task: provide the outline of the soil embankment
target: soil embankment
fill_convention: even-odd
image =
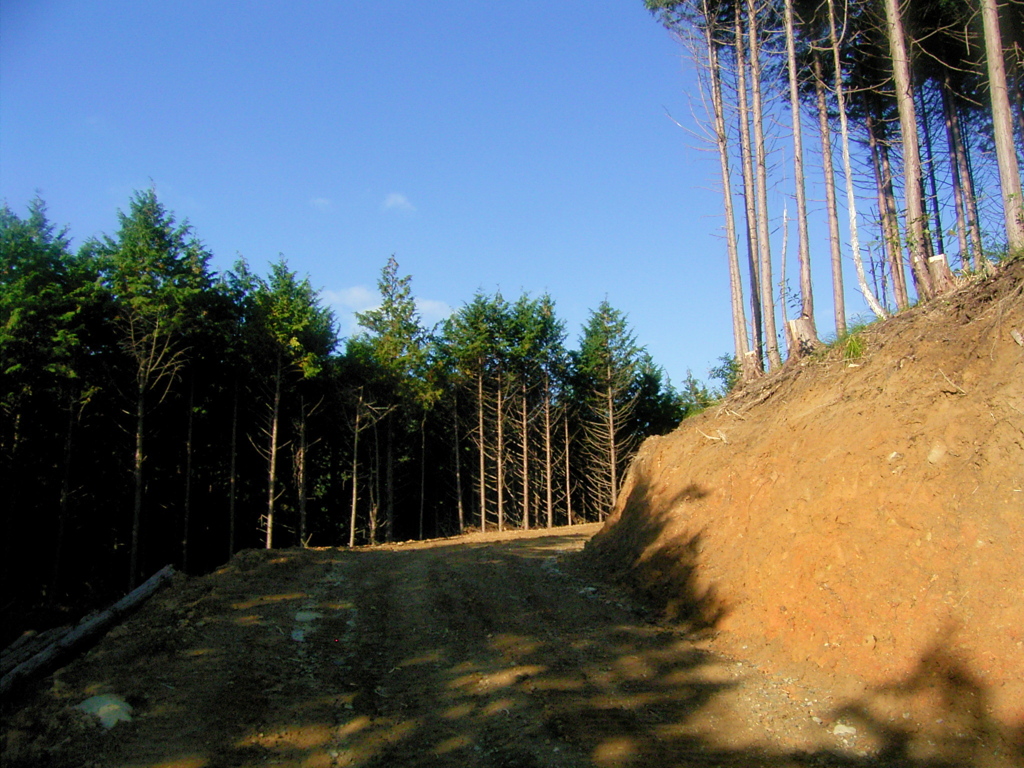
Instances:
[[[636,457],[612,516],[587,549],[593,560],[655,600],[669,613],[706,629],[718,649],[756,659],[766,669],[817,680],[874,702],[873,717],[903,716],[909,703],[945,722],[978,723],[990,716],[1024,732],[1024,264],[1018,259],[992,279],[968,284],[946,297],[861,331],[851,343],[808,359],[746,389],[664,437],[648,440]]]

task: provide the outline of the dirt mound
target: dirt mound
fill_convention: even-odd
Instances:
[[[948,296],[861,331],[849,341],[757,382],[666,436],[647,440],[633,463],[614,512],[587,548],[591,559],[658,601],[670,617],[706,629],[717,649],[755,659],[767,669],[793,671],[798,676],[825,676],[855,697],[889,702],[886,718],[911,705],[979,721],[989,715],[1018,729],[1024,725],[1024,264],[1018,259],[987,280],[970,282]]]

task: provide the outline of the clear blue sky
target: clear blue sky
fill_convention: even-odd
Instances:
[[[324,292],[345,335],[352,330],[351,312],[373,305],[380,268],[395,253],[403,274],[411,274],[424,319],[432,323],[480,291],[551,293],[575,345],[581,323],[604,297],[627,314],[638,337],[678,385],[690,368],[699,379],[732,345],[716,158],[668,117],[692,125],[691,110],[701,107],[681,48],[635,0],[421,0],[417,2],[277,1],[0,0],[0,195],[20,216],[38,190],[56,223],[69,225],[76,246],[89,236],[113,233],[133,191],[154,185],[163,204],[193,225],[223,271],[241,254],[261,273],[280,254]]]

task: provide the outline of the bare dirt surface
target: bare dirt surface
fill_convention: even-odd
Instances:
[[[1024,260],[1017,259],[990,279],[969,281],[953,293],[862,330],[851,343],[787,366],[780,374],[753,383],[717,407],[683,423],[674,433],[647,441],[635,459],[608,524],[587,549],[592,563],[660,605],[667,615],[709,632],[718,651],[740,655],[765,671],[831,690],[866,732],[884,733],[908,755],[961,734],[1004,734],[1024,765]],[[934,758],[969,765],[966,756],[939,751]]]
[[[811,766],[932,768],[1024,765],[1024,262],[1016,261],[986,280],[861,332],[854,355],[837,349],[786,368],[640,449],[607,525],[346,550],[245,551],[205,578],[180,576],[83,656],[2,701],[3,766],[206,768],[253,766]],[[122,698],[132,707],[132,720],[106,728],[76,705],[101,693]]]
[[[786,678],[768,676],[744,661],[715,654],[694,634],[650,621],[648,610],[582,571],[577,553],[597,527],[549,532],[477,535],[458,540],[354,550],[246,551],[209,577],[178,579],[87,654],[4,705],[4,766],[135,766],[189,768],[224,766],[589,766],[678,766],[747,765],[794,766],[945,765],[950,746],[971,759],[997,747],[972,734],[938,744],[918,763],[841,711],[836,697]],[[106,729],[74,706],[97,693],[121,696],[133,707],[133,719]],[[987,764],[1003,765],[993,750]]]

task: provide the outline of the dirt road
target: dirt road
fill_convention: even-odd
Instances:
[[[946,765],[942,762],[913,762],[853,721],[836,717],[833,701],[789,680],[768,678],[744,662],[719,658],[680,632],[645,620],[644,611],[585,575],[573,556],[596,529],[592,525],[567,533],[491,536],[358,550],[249,551],[209,577],[179,580],[82,658],[43,683],[15,706],[5,704],[4,765],[213,767],[218,766],[477,766]],[[102,693],[124,697],[133,708],[133,719],[107,729],[73,707],[85,698]]]

